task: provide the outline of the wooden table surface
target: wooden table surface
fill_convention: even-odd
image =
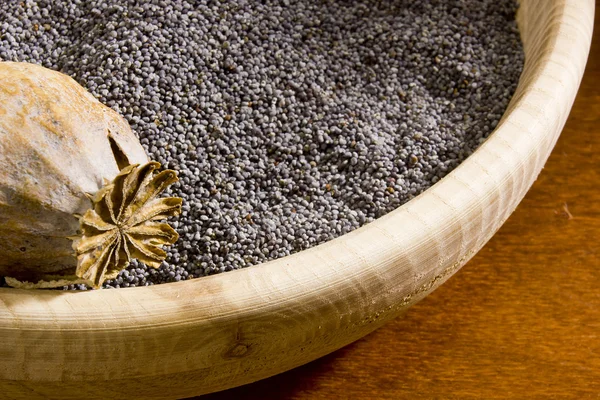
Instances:
[[[496,399],[596,399],[600,397],[600,33],[596,28],[589,61],[579,93],[566,126],[545,168],[517,210],[486,246],[452,278],[424,300],[410,309],[405,317],[394,321],[359,341],[321,359],[283,374],[249,385],[202,397],[201,400],[250,399]],[[600,23],[600,16],[597,9],[596,26]]]

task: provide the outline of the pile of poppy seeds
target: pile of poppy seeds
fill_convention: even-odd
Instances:
[[[484,141],[498,123],[516,87],[525,60],[515,20],[515,0],[347,0],[234,0],[230,1],[156,0],[9,0],[0,3],[0,60],[33,62],[71,75],[101,101],[125,116],[151,158],[179,172],[180,181],[167,194],[184,198],[182,215],[172,223],[181,236],[157,271],[135,261],[105,288],[139,286],[178,281],[246,267],[294,253],[343,235],[389,212],[426,190],[463,161]]]

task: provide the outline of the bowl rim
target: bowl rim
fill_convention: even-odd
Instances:
[[[477,150],[444,178],[404,205],[367,225],[318,246],[256,266],[192,280],[151,286],[81,292],[30,291],[0,287],[0,354],[0,386],[13,382],[37,382],[51,387],[50,382],[93,385],[113,378],[149,380],[187,371],[204,372],[203,393],[247,383],[295,367],[344,346],[400,314],[436,288],[467,262],[489,239],[515,209],[543,167],[563,127],[581,81],[590,46],[594,13],[594,0],[554,0],[551,8],[542,0],[522,0],[518,16],[527,59],[517,91],[495,130]],[[545,20],[550,35],[543,35],[523,18]],[[285,351],[283,362],[276,363],[270,351]],[[75,356],[83,351],[90,351],[86,364]],[[160,340],[171,340],[170,349],[159,349]],[[155,387],[167,387],[165,382],[156,380]],[[144,348],[149,355],[137,354]],[[207,367],[217,372],[207,374]]]

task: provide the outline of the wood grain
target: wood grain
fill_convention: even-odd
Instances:
[[[542,168],[566,120],[582,76],[591,37],[594,3],[590,0],[525,0],[519,17],[527,54],[525,73],[511,105],[492,137],[459,167],[421,196],[369,225],[323,245],[263,265],[206,278],[150,287],[80,293],[33,292],[0,288],[0,392],[11,398],[176,398],[211,392],[261,379],[298,366],[325,355],[360,338],[404,312],[435,289],[469,260],[489,239],[515,209]],[[412,354],[414,367],[421,365],[422,354],[410,352],[410,345],[388,349],[385,353],[391,363],[380,366],[382,377],[395,358]],[[487,291],[493,294],[503,286],[500,274],[467,290],[473,295]],[[522,319],[501,318],[507,327],[504,340],[487,343],[489,349],[504,347],[511,352],[511,326]],[[424,334],[440,312],[456,314],[452,305],[438,304],[438,310],[417,329]],[[437,377],[419,382],[422,388],[446,385],[444,380]],[[450,341],[453,331],[449,326],[446,333],[432,337],[432,344]],[[398,372],[403,379],[417,378],[408,365]],[[474,324],[489,315],[476,313],[463,320]],[[493,253],[490,261],[495,266],[506,254]],[[532,297],[516,298],[529,311]],[[565,276],[574,284],[581,284],[577,276]],[[434,359],[444,356],[443,345]],[[401,378],[389,378],[389,386]],[[400,334],[405,341],[412,338],[407,334]]]
[[[405,317],[394,321],[361,340],[315,362],[266,380],[201,398],[207,400],[287,399],[291,400],[352,399],[599,399],[600,393],[600,31],[596,29],[588,63],[578,96],[564,130],[544,170],[515,212],[486,246],[452,278],[424,300],[410,309]],[[600,23],[600,11],[596,8],[596,24]]]

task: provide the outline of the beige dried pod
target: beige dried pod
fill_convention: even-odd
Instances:
[[[153,267],[158,267],[166,254],[162,247],[177,241],[177,234],[168,224],[157,221],[180,213],[181,198],[160,198],[160,193],[177,179],[176,172],[168,170],[157,173],[158,163],[150,162],[144,150],[125,120],[114,111],[103,105],[69,76],[35,65],[26,63],[0,62],[0,274],[10,286],[26,288],[58,287],[72,282],[85,283],[98,288],[104,280],[115,277],[131,258],[137,258]]]

